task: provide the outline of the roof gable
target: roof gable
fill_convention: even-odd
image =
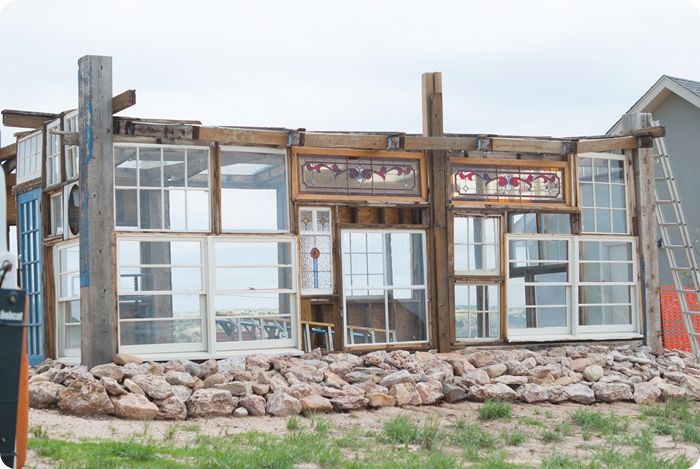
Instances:
[[[676,94],[690,103],[700,109],[700,82],[664,75],[626,112],[653,112],[671,93]],[[621,129],[621,120],[620,118],[606,134],[612,135],[620,133]]]

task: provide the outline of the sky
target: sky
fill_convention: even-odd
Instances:
[[[443,75],[444,126],[446,132],[566,136],[602,134],[663,74],[700,80],[700,0],[591,0],[387,1],[365,0],[254,1],[171,0],[0,0],[0,108],[55,112],[77,107],[77,58],[89,54],[113,56],[114,94],[133,87],[137,92],[137,105],[121,113],[130,116],[201,120],[204,124],[304,128],[310,130],[421,131],[421,72],[440,71]],[[9,143],[17,129],[2,128],[3,145]]]

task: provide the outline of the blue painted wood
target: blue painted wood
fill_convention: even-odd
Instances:
[[[25,290],[28,301],[28,312],[27,349],[30,365],[35,365],[44,361],[44,312],[43,289],[43,257],[41,213],[41,189],[35,189],[18,196],[18,222],[21,288]]]

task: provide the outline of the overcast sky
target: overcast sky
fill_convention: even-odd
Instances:
[[[376,1],[286,1],[80,0],[74,1],[0,0],[0,108],[56,112],[77,106],[77,59],[86,54],[113,56],[114,93],[135,87],[138,104],[122,114],[146,117],[198,119],[206,124],[299,127],[317,130],[383,130],[421,132],[420,73],[427,71],[442,71],[446,132],[568,136],[604,133],[662,74],[700,80],[700,0],[602,0]],[[3,129],[3,145],[17,129]]]

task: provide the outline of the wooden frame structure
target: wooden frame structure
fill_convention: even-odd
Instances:
[[[508,342],[507,237],[508,215],[514,213],[560,214],[570,221],[571,236],[579,235],[582,219],[578,155],[590,152],[622,152],[631,163],[628,211],[633,214],[631,236],[638,239],[638,252],[634,257],[639,264],[638,290],[642,299],[637,333],[620,335],[620,339],[645,339],[652,347],[659,348],[657,256],[653,233],[653,196],[649,182],[651,139],[664,133],[663,127],[650,127],[648,118],[630,115],[624,136],[556,138],[443,133],[442,119],[442,82],[440,73],[427,73],[422,76],[423,98],[423,134],[336,132],[312,132],[301,129],[227,127],[204,126],[199,122],[112,116],[136,103],[133,89],[111,97],[111,62],[108,57],[85,56],[80,62],[80,133],[66,131],[63,121],[67,113],[46,113],[3,111],[4,124],[39,130],[45,136],[50,125],[61,137],[61,183],[47,188],[45,174],[46,147],[42,148],[42,178],[18,185],[9,177],[7,190],[16,196],[38,187],[43,188],[43,226],[50,226],[49,204],[53,195],[69,193],[65,189],[76,182],[66,179],[65,157],[67,145],[80,145],[80,258],[82,362],[89,365],[107,361],[119,350],[119,270],[116,246],[120,239],[158,237],[176,240],[194,237],[229,240],[294,238],[300,244],[299,208],[328,208],[333,220],[327,239],[332,247],[328,254],[332,269],[333,293],[315,294],[296,283],[295,344],[302,346],[302,324],[334,325],[335,331],[326,333],[324,340],[332,336],[335,351],[353,344],[352,350],[437,348],[442,351],[476,344]],[[114,223],[114,181],[113,147],[123,144],[146,144],[162,148],[198,147],[209,154],[207,231],[191,232],[120,230]],[[384,315],[394,314],[395,324],[383,324],[393,335],[380,345],[366,341],[361,346],[347,335],[348,316],[361,313],[343,310],[344,288],[350,288],[342,267],[349,260],[341,248],[347,233],[423,233],[422,265],[410,267],[425,275],[426,311],[415,310],[405,293],[384,293]],[[286,211],[288,227],[273,233],[254,229],[241,232],[226,232],[222,226],[222,177],[222,151],[225,147],[269,149],[287,156],[285,178],[289,196],[276,198],[276,210]],[[313,194],[301,192],[297,163],[301,155],[340,157],[350,159],[406,159],[418,162],[420,196],[345,194]],[[465,165],[477,168],[502,167],[551,170],[562,174],[562,201],[538,203],[535,199],[488,200],[454,196],[451,180],[452,166]],[[493,216],[499,220],[499,273],[490,277],[455,274],[455,217]],[[467,341],[457,340],[455,286],[463,284],[499,284],[499,337]],[[46,356],[61,356],[56,337],[61,333],[60,312],[56,310],[58,260],[54,251],[76,239],[66,234],[68,220],[63,219],[64,235],[44,232]],[[207,289],[200,300],[206,302],[207,347],[204,353],[157,353],[157,345],[149,358],[203,358],[223,355],[216,347],[216,323],[212,317],[214,297]],[[0,149],[0,162],[8,175],[17,167],[18,146],[14,143]],[[411,330],[396,326],[423,322],[428,332],[427,340],[411,340]],[[301,245],[291,271],[298,281],[305,251]],[[365,324],[351,326],[356,330],[379,331],[369,319]],[[251,167],[243,167],[233,172],[243,179]],[[495,191],[512,190],[508,180]],[[382,269],[398,269],[385,260]],[[213,254],[209,252],[201,262],[210,262]],[[564,340],[581,340],[573,333]],[[366,278],[376,275],[367,266]],[[391,259],[390,251],[382,251],[386,259]],[[377,249],[400,249],[389,245]],[[372,317],[371,305],[364,309]],[[374,252],[366,248],[367,259]]]

